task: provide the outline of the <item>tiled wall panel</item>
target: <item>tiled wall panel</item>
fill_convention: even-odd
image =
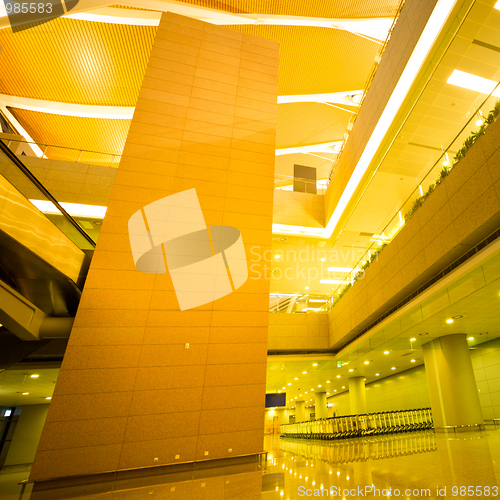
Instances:
[[[232,294],[194,309],[180,311],[170,274],[144,274],[135,269],[128,237],[128,219],[148,203],[195,187],[207,226],[226,225],[240,229],[247,257],[251,249],[262,257],[271,247],[278,70],[278,48],[276,43],[169,13],[163,15],[151,55],[87,281],[31,477],[35,480],[257,453],[262,452],[267,343],[269,280],[250,278]]]

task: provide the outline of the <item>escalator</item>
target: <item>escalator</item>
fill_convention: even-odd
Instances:
[[[0,371],[39,351],[50,357],[51,353],[50,344],[57,346],[56,351],[60,354],[62,345],[67,341],[78,305],[95,243],[79,224],[67,213],[13,152],[0,139],[0,325]],[[28,196],[49,201],[60,214],[57,226],[28,200]]]

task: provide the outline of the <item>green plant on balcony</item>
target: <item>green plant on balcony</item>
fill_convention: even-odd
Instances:
[[[405,222],[409,220],[416,210],[422,206],[424,202],[428,197],[436,188],[449,174],[458,161],[464,157],[468,151],[474,144],[485,132],[490,124],[494,122],[496,118],[500,115],[500,101],[497,101],[494,106],[485,119],[483,123],[477,131],[472,133],[464,142],[462,146],[455,155],[451,166],[444,166],[440,172],[439,176],[435,183],[430,185],[425,193],[420,197],[415,200],[412,206],[404,216]],[[383,244],[377,251],[373,253],[369,259],[361,266],[361,270],[355,276],[352,282],[345,285],[336,298],[332,303],[332,308],[352,286],[352,284],[363,276],[365,271],[369,266],[378,256],[381,251],[385,248],[386,244]]]

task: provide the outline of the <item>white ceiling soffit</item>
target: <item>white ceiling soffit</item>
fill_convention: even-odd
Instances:
[[[311,153],[338,153],[343,140],[338,140],[332,142],[317,144],[296,147],[286,148],[282,148],[276,149],[276,156],[291,154],[302,153],[306,154]]]
[[[278,104],[297,103],[309,102],[318,103],[333,103],[357,107],[364,92],[363,90],[350,90],[352,91],[347,91],[331,93],[316,94],[294,95],[278,96]]]
[[[37,146],[32,138],[8,109],[7,107],[0,102],[0,110],[13,126],[18,134],[22,135],[29,144],[30,147],[33,151],[37,157],[44,157],[43,151]]]
[[[151,10],[156,12],[152,12],[108,7],[109,2],[103,1],[90,1],[80,0],[79,4],[72,13],[64,17],[97,22],[152,26],[158,26],[161,12],[172,12],[194,18],[217,25],[271,25],[317,27],[345,30],[363,37],[367,37],[378,43],[385,40],[394,18],[340,19],[333,19],[306,17],[262,14],[235,14],[197,6],[172,0],[124,0],[119,3],[125,6]],[[0,16],[6,16],[5,9],[2,5]]]
[[[112,119],[132,119],[135,107],[104,106],[94,105],[87,105],[67,103],[50,101],[0,94],[0,105],[27,110],[67,116],[91,118]]]

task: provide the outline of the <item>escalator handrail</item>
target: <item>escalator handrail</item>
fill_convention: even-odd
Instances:
[[[94,241],[85,231],[73,218],[59,203],[53,196],[31,172],[24,164],[0,138],[0,148],[6,155],[16,166],[43,194],[46,198],[52,202],[61,213],[76,230],[95,248],[96,244]]]

